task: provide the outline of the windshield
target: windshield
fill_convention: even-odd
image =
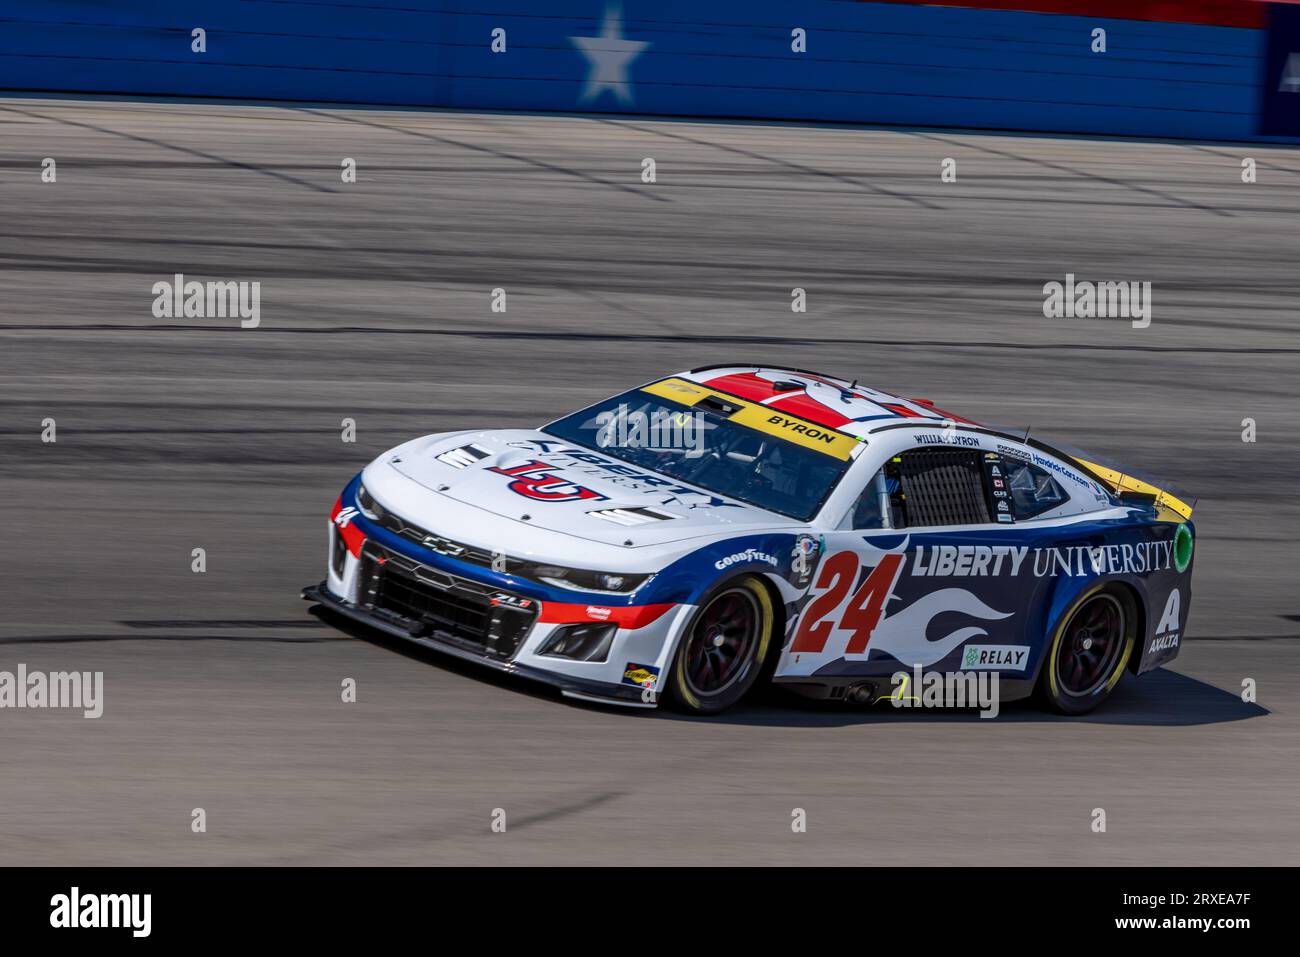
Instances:
[[[549,424],[543,431],[564,440],[721,495],[801,521],[811,520],[847,469],[854,439],[740,400],[724,400],[715,395],[691,405],[659,398],[642,390],[632,390]],[[781,438],[779,431],[786,430],[799,441]]]

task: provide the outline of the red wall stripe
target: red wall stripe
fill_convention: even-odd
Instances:
[[[1253,28],[1264,28],[1267,22],[1265,4],[1256,0],[945,0],[939,3],[924,4],[900,0],[884,0],[910,4],[1030,12],[1038,12],[1107,18]]]

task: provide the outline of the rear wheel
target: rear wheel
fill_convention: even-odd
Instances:
[[[1111,588],[1101,588],[1086,594],[1066,614],[1056,632],[1040,680],[1040,694],[1048,708],[1066,714],[1083,714],[1092,710],[1105,700],[1122,676],[1135,644],[1137,619],[1135,603],[1127,592]]]
[[[758,678],[771,641],[774,616],[771,598],[765,586],[754,576],[745,576],[725,583],[705,597],[681,641],[669,675],[667,686],[669,700],[684,711],[700,714],[716,714],[738,702]]]

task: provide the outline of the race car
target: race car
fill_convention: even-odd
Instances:
[[[1124,675],[1148,672],[1178,655],[1189,605],[1194,535],[1191,505],[1162,486],[1021,434],[977,424],[933,405],[823,374],[781,367],[707,366],[649,382],[533,430],[468,430],[424,436],[381,454],[347,485],[330,512],[326,579],[303,594],[331,611],[425,646],[554,686],[570,698],[636,707],[670,706],[706,715],[734,706],[758,681],[770,681],[810,697],[861,703],[889,695],[899,673],[996,674],[1003,702],[1035,694],[1051,711],[1080,715],[1099,705]]]

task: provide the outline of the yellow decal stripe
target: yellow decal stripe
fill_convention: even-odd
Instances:
[[[791,417],[772,408],[750,404],[731,417],[730,421],[761,431],[778,436],[797,444],[820,451],[841,460],[847,460],[858,443],[855,439],[826,427],[813,424],[801,419]]]
[[[1131,491],[1156,496],[1157,505],[1167,508],[1185,520],[1191,517],[1193,508],[1182,500],[1148,483],[1113,469],[1096,464],[1080,458],[1076,461],[1102,479],[1116,491]]]
[[[840,460],[848,460],[859,443],[857,439],[828,427],[815,424],[783,413],[776,409],[751,402],[680,379],[670,378],[643,387],[641,391],[692,407],[707,397],[715,397],[740,408],[728,421],[776,436],[805,447],[815,449]]]
[[[643,387],[642,391],[680,403],[692,406],[703,399],[716,393],[692,383],[676,378],[669,378]]]

